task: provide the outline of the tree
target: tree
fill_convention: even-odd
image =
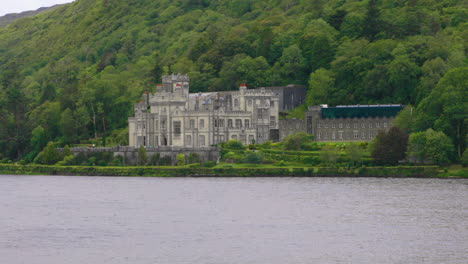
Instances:
[[[346,146],[346,154],[347,158],[351,161],[353,165],[355,165],[362,162],[362,159],[364,155],[364,149],[360,146],[357,144],[349,144],[351,145]]]
[[[278,62],[277,61],[272,69],[271,77],[274,84],[279,84],[283,85],[288,84],[300,84],[305,82],[306,76],[306,72],[307,65],[305,59],[302,55],[301,49],[296,45],[292,45],[282,51],[284,52]],[[274,80],[276,76],[277,80]]]
[[[377,5],[377,0],[369,0],[367,8],[367,13],[365,19],[363,33],[365,37],[371,41],[373,41],[381,29],[380,11]]]
[[[310,74],[309,86],[309,90],[306,96],[306,102],[308,106],[314,105],[323,104],[328,102],[334,86],[335,81],[335,77],[333,72],[322,68]]]
[[[47,165],[51,165],[55,164],[61,160],[61,158],[60,154],[56,149],[53,143],[54,142],[49,142],[45,148],[43,150],[34,160],[35,163],[43,164]]]
[[[65,144],[66,143],[71,143],[75,141],[76,139],[76,124],[73,116],[73,112],[68,108],[63,112],[62,112],[60,120],[60,129],[64,139]]]
[[[47,144],[47,136],[46,136],[44,128],[40,125],[39,125],[32,131],[31,144],[32,150],[37,152],[35,153],[37,153],[44,148]]]
[[[468,130],[467,118],[468,114],[468,102],[467,98],[468,92],[468,66],[464,66],[451,69],[440,80],[437,85],[425,99],[420,104],[417,108],[416,126],[418,130],[424,130],[430,127],[443,132],[451,138],[456,147],[458,156],[460,158],[466,146],[465,137]]]
[[[404,159],[407,148],[408,140],[408,135],[396,127],[391,127],[388,132],[380,131],[376,137],[374,138],[373,147],[371,154],[372,157],[377,164],[385,164],[396,165],[399,161]]]
[[[144,146],[140,146],[139,150],[138,148],[137,165],[142,166],[146,165],[147,161],[148,161],[147,154],[146,150]]]
[[[420,163],[427,162],[440,165],[447,164],[454,159],[455,153],[453,144],[449,137],[442,132],[429,129],[424,132],[420,132],[412,133],[409,138],[408,153],[409,157]]]
[[[393,125],[397,127],[407,134],[412,132],[413,131],[414,113],[413,115],[414,109],[415,108],[411,105],[407,105],[398,113],[393,122]]]

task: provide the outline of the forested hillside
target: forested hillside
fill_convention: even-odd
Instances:
[[[465,147],[468,88],[467,77],[468,11],[465,0],[366,0],[156,0],[79,0],[41,15],[22,19],[0,29],[0,158],[31,160],[50,141],[68,144],[95,137],[109,135],[114,131],[125,128],[134,103],[144,91],[154,91],[162,73],[180,72],[190,74],[192,91],[234,90],[243,81],[250,87],[291,84],[305,84],[309,86],[307,104],[329,103],[334,104],[400,103],[417,107],[407,115],[399,118],[400,125],[410,132],[433,128],[449,135],[461,156]]]

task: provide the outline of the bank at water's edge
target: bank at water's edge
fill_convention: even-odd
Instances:
[[[0,174],[30,174],[53,175],[101,176],[133,176],[168,177],[200,177],[205,176],[209,177],[213,176],[220,177],[427,177],[460,178],[468,178],[467,170],[462,170],[456,173],[451,174],[436,166],[409,166],[387,167],[367,167],[348,169],[344,168],[316,167],[277,168],[273,167],[269,168],[206,168],[202,167],[198,168],[182,167],[111,167],[89,166],[58,166],[26,165],[0,164]]]

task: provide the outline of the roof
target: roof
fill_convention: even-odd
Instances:
[[[394,117],[404,107],[401,105],[389,104],[387,105],[348,105],[332,107],[322,107],[321,112],[322,118],[334,119],[335,118],[355,118],[378,117]]]

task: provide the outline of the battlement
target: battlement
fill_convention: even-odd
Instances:
[[[183,75],[179,73],[177,74],[166,75],[162,76],[162,79],[163,83],[167,83],[184,82],[189,82],[190,80],[189,76],[186,74]]]

